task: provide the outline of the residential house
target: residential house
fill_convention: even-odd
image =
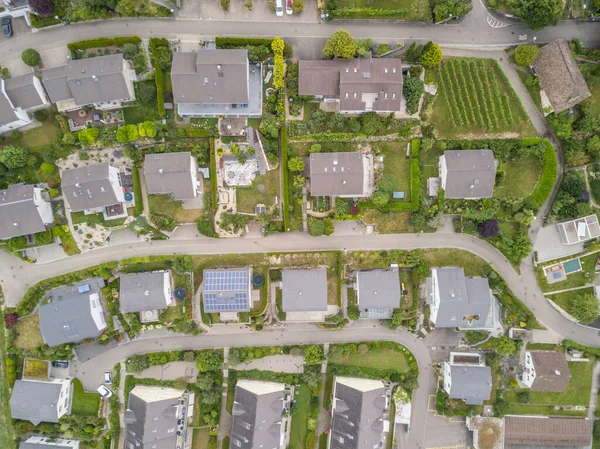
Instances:
[[[191,152],[180,152],[176,153],[158,153],[145,155],[144,170],[147,192],[150,194],[169,194],[176,200],[183,200],[195,198],[202,179],[198,180],[198,167],[196,159],[191,154]]]
[[[136,385],[129,394],[126,410],[123,417],[126,428],[124,448],[129,449],[133,448],[148,449],[176,449],[186,447],[187,436],[188,432],[187,425],[193,409],[193,394],[189,394],[183,390],[160,386]]]
[[[61,173],[63,194],[72,212],[82,212],[86,214],[103,213],[105,218],[116,218],[127,215],[124,192],[120,176],[119,170],[108,163],[101,163],[63,170]]]
[[[600,236],[600,225],[596,214],[591,215],[558,223],[557,226],[563,244],[568,245],[572,245],[582,243],[586,241]]]
[[[445,198],[456,199],[471,199],[492,198],[496,175],[497,162],[494,158],[493,150],[447,150],[439,159],[439,171],[441,179],[441,187],[445,192]]]
[[[543,449],[550,448],[591,449],[593,422],[586,418],[560,417],[550,416],[505,416],[504,421],[504,449],[538,448]]]
[[[28,113],[46,107],[50,105],[39,79],[31,73],[11,78],[5,80],[0,78],[0,134],[11,131],[32,123],[32,120]]]
[[[262,113],[262,69],[260,63],[248,61],[248,55],[246,49],[228,49],[224,50],[206,49],[201,49],[196,52],[177,52],[173,54],[171,74],[174,101],[176,102],[178,114],[184,118],[205,117],[260,117]]]
[[[600,225],[596,214],[590,215],[568,220],[548,226],[541,227],[538,233],[538,237],[534,243],[534,250],[536,253],[536,259],[538,263],[559,259],[567,260],[567,256],[575,255],[585,251],[585,242],[595,238],[600,237]],[[546,275],[553,276],[548,280],[558,282],[567,275],[559,265],[546,270]]]
[[[374,178],[372,156],[359,152],[339,152],[335,153],[310,153],[307,176],[310,177],[310,192],[312,196],[326,196],[348,198],[370,197],[372,195]]]
[[[369,448],[377,448],[386,447],[390,432],[389,410],[390,404],[391,387],[385,385],[383,381],[378,380],[335,376],[333,387],[331,413],[333,417],[328,440],[328,449]]]
[[[135,71],[131,67],[128,61],[124,59],[122,54],[102,56],[73,60],[62,66],[42,70],[42,82],[52,103],[56,104],[59,112],[81,109],[85,106],[91,106],[101,110],[117,109],[123,107],[123,103],[135,100],[135,95],[133,83],[136,79]]]
[[[97,277],[85,280],[69,286],[58,287],[51,290],[44,296],[45,301],[39,308],[39,326],[44,343],[52,347],[63,344],[77,343],[86,339],[91,339],[99,337],[107,327],[104,310],[100,296],[101,290],[105,285],[102,278]]]
[[[402,64],[399,58],[370,58],[322,60],[299,60],[299,66],[298,91],[299,95],[315,96],[325,102],[332,102],[339,103],[339,112],[345,114],[358,114],[371,111],[382,113],[400,112],[402,108],[402,97],[403,85]]]
[[[312,269],[284,269],[282,272],[282,309],[286,314],[286,321],[306,321],[317,322],[324,321],[327,311],[328,300],[327,296],[328,292],[327,287],[327,272],[325,268],[316,268]]]
[[[443,387],[450,398],[462,400],[469,405],[481,405],[486,400],[490,398],[492,387],[491,367],[485,365],[480,355],[475,353],[450,353],[450,360],[443,362],[442,367]]]
[[[285,434],[284,420],[282,415],[289,412],[290,398],[285,392],[285,384],[255,380],[241,379],[237,381],[232,412],[232,420],[229,449],[259,449],[263,448],[276,449],[280,448]]]
[[[120,276],[119,309],[121,313],[140,313],[140,319],[142,323],[158,321],[161,312],[173,303],[171,283],[171,276],[169,271],[157,271],[151,272],[124,274]]]
[[[400,287],[399,274],[397,270],[370,270],[366,271],[358,271],[356,277],[356,292],[357,304],[361,314],[361,318],[372,319],[391,319],[394,309],[401,307],[400,306],[401,288]]]
[[[430,321],[438,328],[457,328],[463,330],[484,330],[488,331],[501,330],[502,326],[499,317],[499,304],[492,294],[487,279],[480,277],[465,277],[463,268],[449,267],[431,269],[431,277],[426,280],[427,301],[431,309]]]
[[[71,379],[53,379],[49,381],[27,380],[16,380],[10,398],[10,406],[12,418],[22,420],[29,421],[36,426],[42,422],[57,423],[60,418],[66,414],[70,414],[72,396]]]
[[[524,369],[521,375],[521,382],[533,391],[556,392],[563,392],[567,387],[571,379],[571,375],[568,363],[564,352],[554,351],[539,351],[526,351],[524,355]]]
[[[80,441],[71,439],[56,438],[45,436],[39,436],[35,435],[30,437],[25,441],[20,443],[19,449],[80,449]]]
[[[545,113],[553,112],[557,113],[571,108],[592,95],[570,50],[568,42],[563,39],[559,39],[542,47],[537,57],[530,66],[539,80],[542,106]]]
[[[247,267],[245,268],[204,269],[203,274],[202,292],[203,298],[203,307],[204,313],[219,313],[221,321],[238,321],[238,313],[245,312],[249,312],[252,306],[252,268]]]
[[[0,190],[0,240],[7,239],[19,236],[25,236],[45,231],[47,226],[51,225],[54,220],[52,211],[52,207],[45,194],[43,194],[42,189],[32,185],[18,184],[8,186],[6,190]]]

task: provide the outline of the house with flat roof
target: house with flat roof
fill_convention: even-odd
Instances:
[[[308,321],[315,322],[324,321],[327,313],[328,298],[327,297],[327,272],[325,268],[315,268],[311,269],[286,269],[282,270],[282,309],[286,314],[286,321]]]
[[[586,418],[563,417],[553,416],[504,416],[504,449],[511,449],[536,448],[543,449],[550,448],[591,449],[593,422]]]
[[[492,198],[495,183],[497,163],[492,150],[447,150],[439,159],[439,171],[441,179],[441,188],[444,189],[446,198],[457,199],[471,199]]]
[[[246,267],[244,268],[231,268],[205,269],[203,272],[202,293],[203,299],[203,309],[204,313],[219,313],[221,321],[237,321],[241,312],[249,312],[252,306],[252,268]]]
[[[68,286],[57,287],[47,292],[43,299],[47,301],[39,307],[39,326],[44,343],[50,347],[70,343],[77,343],[86,339],[91,339],[99,337],[107,327],[104,310],[100,296],[101,290],[105,285],[102,278],[96,277]]]
[[[426,297],[431,309],[430,321],[438,328],[457,328],[461,330],[477,330],[494,331],[502,328],[499,313],[499,304],[492,294],[487,278],[478,277],[465,277],[463,268],[452,267],[432,268],[430,278],[426,279]]]
[[[126,429],[125,438],[125,448],[158,449],[175,449],[187,447],[188,427],[188,419],[192,417],[194,399],[193,395],[183,390],[161,386],[136,385],[129,394],[126,411],[123,416]]]
[[[87,106],[93,106],[98,109],[103,110],[117,109],[123,107],[123,103],[135,100],[135,93],[133,83],[136,79],[135,72],[122,54],[115,54],[68,61],[65,65],[42,70],[42,83],[52,103],[56,104],[59,112],[74,110]]]
[[[52,211],[52,207],[47,197],[43,194],[42,189],[33,185],[19,184],[9,185],[6,190],[0,190],[0,240],[8,239],[19,236],[25,236],[45,231],[47,226],[53,224],[54,218]]]
[[[539,54],[531,66],[539,81],[542,105],[545,113],[549,113],[546,108],[550,107],[552,112],[558,113],[571,108],[592,95],[582,75],[566,40],[559,39],[540,48]]]
[[[10,398],[10,406],[12,418],[22,420],[29,421],[36,426],[42,422],[57,423],[61,417],[71,412],[72,392],[71,383],[71,379],[53,379],[48,381],[28,380],[16,380]]]
[[[442,362],[442,369],[443,387],[450,398],[462,400],[469,405],[482,405],[484,400],[489,400],[492,388],[492,380],[490,367],[485,365],[481,356],[476,353],[450,353],[450,360]]]
[[[339,103],[339,112],[345,114],[358,114],[371,111],[382,113],[401,112],[402,106],[403,77],[401,60],[396,58],[368,58],[322,60],[299,60],[298,91],[299,95],[315,96],[326,102],[332,102]]]
[[[331,406],[332,422],[327,445],[328,449],[341,449],[374,448],[387,447],[387,443],[390,433],[389,411],[392,388],[385,385],[383,381],[378,380],[335,376],[334,381]]]
[[[373,192],[374,177],[372,156],[359,152],[337,152],[335,153],[310,153],[308,166],[309,170],[307,175],[310,179],[310,192],[312,196],[326,196],[348,198],[370,197]]]
[[[289,408],[290,397],[285,392],[285,385],[280,383],[243,379],[239,379],[236,384],[232,414],[232,420],[229,449],[259,449],[263,448],[276,449],[280,448],[285,434],[285,422],[282,415],[288,412]]]
[[[158,321],[161,312],[173,303],[171,283],[171,276],[169,271],[157,271],[153,272],[148,272],[125,274],[121,274],[120,279],[119,307],[120,313],[140,313],[140,319],[141,323]]]
[[[400,287],[399,274],[397,270],[366,270],[364,271],[358,271],[356,277],[356,296],[361,318],[370,319],[391,319],[394,309],[401,307],[400,306],[401,288]]]
[[[560,392],[564,391],[567,387],[572,377],[570,371],[568,363],[564,352],[556,351],[526,351],[522,363],[524,367],[520,380],[524,385],[533,391]]]
[[[79,212],[83,211],[86,215],[94,213],[103,213],[106,218],[118,218],[115,214],[108,211],[115,206],[121,207],[123,212],[119,215],[127,216],[126,207],[122,206],[125,201],[124,190],[122,186],[119,170],[108,163],[100,163],[63,170],[61,174],[63,195],[67,202],[72,212]]]
[[[600,226],[597,215],[593,214],[588,216],[577,218],[578,219],[568,220],[557,224],[557,225],[562,241],[566,245],[571,245],[583,242],[600,236]]]
[[[205,117],[260,117],[262,113],[262,67],[260,63],[248,61],[248,52],[244,49],[200,49],[196,52],[174,52],[171,73],[174,100],[177,106],[177,113],[184,118]]]
[[[19,445],[19,449],[80,449],[80,443],[78,440],[59,438],[54,438],[46,436],[39,436],[35,435],[30,437],[25,441],[21,442]]]
[[[198,179],[198,167],[196,159],[191,154],[191,152],[178,152],[176,153],[158,153],[145,155],[144,170],[144,175],[146,182],[146,186],[148,194],[169,194],[176,200],[182,200],[196,198],[198,189],[201,184],[202,178]]]

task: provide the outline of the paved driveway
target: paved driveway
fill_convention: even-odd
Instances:
[[[262,23],[269,21],[273,21],[289,23],[308,22],[318,23],[319,19],[314,0],[306,0],[304,6],[304,10],[299,14],[288,15],[284,13],[283,17],[278,17],[269,9],[267,1],[263,0],[253,2],[252,11],[245,7],[245,1],[241,0],[236,0],[230,1],[229,9],[226,13],[221,6],[220,1],[186,0],[182,0],[181,8],[178,14],[178,18],[185,19],[229,20],[254,21]]]

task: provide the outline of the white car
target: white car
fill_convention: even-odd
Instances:
[[[294,0],[286,0],[286,12],[288,15],[292,15],[293,14],[292,1]]]
[[[104,383],[107,385],[111,385],[112,383],[112,373],[110,370],[106,370],[104,374]]]
[[[276,6],[275,13],[277,17],[282,17],[283,15],[283,0],[276,0]]]
[[[105,398],[110,398],[113,394],[113,392],[104,385],[101,385],[97,390],[100,395]]]

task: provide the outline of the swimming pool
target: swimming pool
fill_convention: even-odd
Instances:
[[[578,271],[580,271],[582,267],[579,259],[573,259],[563,263],[563,267],[566,274],[572,273]]]

